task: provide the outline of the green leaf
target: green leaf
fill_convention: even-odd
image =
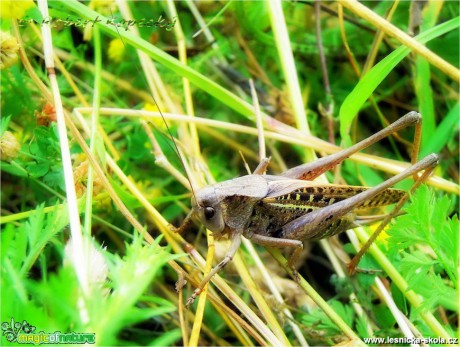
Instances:
[[[44,322],[38,322],[40,329],[55,331],[59,327],[65,331],[72,329],[72,331],[78,331],[84,329],[81,319],[79,305],[77,304],[80,297],[79,292],[78,282],[73,268],[69,266],[64,266],[59,268],[58,272],[50,275],[49,279],[38,282],[33,282],[29,283],[29,288],[33,295],[33,300],[38,307],[42,307],[47,313],[48,319]],[[68,326],[71,321],[72,327]]]
[[[341,333],[341,331],[336,324],[332,322],[328,316],[320,309],[316,309],[309,314],[302,317],[302,321],[307,325],[314,327],[316,329],[325,330],[332,333],[339,334]],[[349,306],[344,305],[340,302],[336,300],[330,300],[328,303],[333,309],[344,321],[344,322],[352,327],[354,315],[353,309]]]
[[[26,11],[26,17],[23,18],[26,19],[32,19],[36,21],[37,23],[41,23],[43,21],[43,17],[41,12],[38,8],[37,6],[33,6]]]
[[[50,171],[43,178],[43,182],[51,187],[57,187],[64,191],[65,190],[65,186],[63,173],[61,164],[57,166],[53,166]]]
[[[3,135],[3,134],[8,128],[9,123],[11,119],[11,114],[10,116],[4,117],[0,119],[0,136]]]
[[[161,336],[153,340],[149,345],[150,346],[164,346],[177,345],[177,341],[182,338],[182,333],[181,329],[177,328],[179,329],[175,329],[162,333]]]
[[[424,284],[432,268],[437,262],[434,260],[430,260],[430,258],[421,251],[414,251],[413,253],[409,253],[405,252],[402,253],[403,260],[400,268],[406,279],[409,284],[409,289],[415,289]]]
[[[26,233],[20,230],[12,224],[8,224],[2,229],[1,236],[1,255],[2,263],[7,257],[11,264],[15,269],[19,270],[23,259],[26,255],[27,244],[27,240]]]
[[[407,316],[408,312],[408,304],[405,296],[404,295],[396,285],[393,281],[391,284],[391,294],[395,303],[400,311]]]
[[[424,144],[420,151],[419,157],[424,157],[429,154],[434,153],[438,153],[446,146],[448,142],[454,138],[455,131],[457,133],[460,126],[459,114],[460,112],[460,103],[457,102],[450,110],[446,116],[442,118],[441,122],[439,123],[431,137]]]
[[[417,56],[415,64],[414,84],[418,102],[418,111],[423,115],[422,130],[422,148],[432,141],[436,126],[434,104],[432,87],[430,82],[431,80],[431,74],[430,65],[423,57]]]
[[[45,214],[43,210],[45,206],[41,205],[36,210],[36,212],[31,215],[28,221],[24,223],[24,227],[27,232],[28,242],[28,251],[27,255],[23,260],[23,264],[21,270],[21,275],[26,275],[29,271],[49,241],[66,226],[69,222],[67,209],[56,207],[55,211]]]
[[[6,172],[15,176],[22,177],[27,177],[27,171],[22,169],[21,169],[15,165],[8,163],[2,161],[0,165],[1,169],[1,171]]]
[[[459,250],[458,246],[459,238],[458,232],[459,226],[457,215],[449,219],[451,202],[447,196],[436,198],[430,189],[422,185],[411,198],[411,203],[406,209],[407,214],[398,218],[388,232],[389,237],[388,242],[390,249],[399,250],[401,256],[401,260],[398,266],[401,273],[405,278],[410,288],[424,297],[423,308],[428,309],[440,305],[450,310],[458,311],[458,301],[454,291],[458,286],[457,268],[458,264]]]
[[[460,56],[460,52],[458,43],[460,39],[459,35],[460,31],[459,30],[455,30],[450,32],[436,40],[431,42],[427,45],[429,49],[436,53],[445,60],[451,64],[458,67]],[[456,12],[458,13],[458,7]]]
[[[99,306],[92,318],[92,322],[95,332],[98,337],[98,342],[102,345],[113,345],[116,340],[115,338],[118,332],[129,323],[137,322],[142,319],[164,313],[171,312],[172,308],[172,304],[163,302],[157,306],[143,312],[138,310],[133,310],[134,306],[149,285],[151,285],[153,278],[156,277],[168,260],[178,257],[168,253],[157,245],[153,245],[143,246],[142,239],[137,233],[131,244],[127,245],[126,256],[122,259],[117,256],[113,256],[109,264],[111,283],[113,290],[107,299],[102,302],[96,301],[93,304]]]
[[[366,318],[365,315],[358,315],[356,321],[356,330],[358,334],[361,338],[368,337],[372,337],[370,336],[369,336],[368,327],[369,323]]]
[[[111,185],[114,189],[117,194],[122,200],[125,205],[130,207],[131,209],[136,208],[142,206],[142,205],[137,198],[136,198],[122,186],[117,182],[109,177],[109,178]]]
[[[402,46],[397,49],[377,64],[364,75],[356,86],[343,102],[339,112],[341,137],[345,144],[349,144],[351,140],[348,133],[352,122],[365,102],[388,75],[411,51],[408,47]],[[439,25],[420,34],[415,37],[418,42],[425,43],[459,27],[459,18],[457,17]]]
[[[33,163],[27,166],[28,174],[32,177],[37,178],[45,176],[49,171],[50,169],[50,163],[45,162],[41,162],[39,163]]]
[[[374,308],[374,312],[375,318],[381,328],[388,329],[392,327],[393,327],[396,322],[396,321],[393,315],[387,306],[383,305],[379,305],[375,307]]]

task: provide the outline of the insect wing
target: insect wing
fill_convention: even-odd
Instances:
[[[314,207],[322,207],[330,205],[356,195],[369,189],[368,187],[328,184],[317,183],[310,181],[283,178],[273,176],[269,178],[269,192],[263,202],[282,203],[288,205],[304,205]],[[355,206],[357,210],[384,206],[398,202],[404,196],[405,191],[389,188],[377,195]]]
[[[212,186],[215,191],[217,196],[224,198],[231,196],[245,196],[253,198],[262,198],[268,195],[269,189],[269,185],[266,179],[266,176],[260,175],[247,175],[219,183]]]

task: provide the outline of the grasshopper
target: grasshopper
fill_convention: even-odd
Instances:
[[[191,304],[211,278],[231,261],[239,247],[243,236],[255,243],[270,247],[292,247],[294,250],[287,264],[292,268],[303,247],[303,240],[316,240],[329,237],[365,223],[356,213],[360,210],[371,207],[378,207],[395,203],[402,200],[407,195],[406,191],[389,188],[396,183],[410,176],[418,177],[417,173],[425,169],[424,178],[428,176],[440,160],[436,154],[429,155],[400,173],[372,188],[356,186],[318,183],[311,181],[331,169],[354,153],[363,149],[391,134],[409,126],[416,126],[414,152],[418,150],[421,116],[418,112],[410,112],[374,135],[348,148],[315,161],[295,167],[277,176],[264,174],[268,166],[269,159],[263,160],[252,174],[207,186],[195,192],[192,202],[192,210],[177,231],[182,231],[190,224],[192,217],[197,216],[202,224],[211,231],[216,239],[226,236],[231,240],[231,244],[223,260],[206,275],[187,302],[187,307]]]

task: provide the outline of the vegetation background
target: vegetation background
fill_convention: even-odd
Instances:
[[[1,178],[2,344],[14,344],[19,333],[43,332],[95,332],[97,345],[307,345],[358,344],[364,337],[458,337],[458,244],[459,8],[457,1],[283,1],[176,2],[172,1],[97,1],[85,2],[69,1],[2,1],[1,73]],[[276,173],[347,146],[369,136],[410,111],[417,110],[424,116],[420,157],[436,151],[442,157],[434,176],[412,196],[403,216],[396,219],[359,266],[380,271],[348,277],[344,263],[367,238],[373,227],[348,232],[336,239],[308,244],[299,272],[304,279],[298,286],[287,274],[282,256],[245,242],[233,261],[187,311],[183,306],[206,269],[223,257],[228,244],[216,241],[198,224],[182,236],[172,231],[169,223],[179,226],[190,209],[189,181],[198,186],[246,174],[245,162],[253,171],[259,160],[259,140],[249,79],[254,80],[272,173]],[[409,128],[355,156],[326,176],[330,182],[374,186],[408,166],[414,130]],[[49,8],[51,31],[43,31],[47,17],[43,9]],[[410,189],[411,180],[398,183],[398,188]],[[178,156],[169,132],[177,144]]]

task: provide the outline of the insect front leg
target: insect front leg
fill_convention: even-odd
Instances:
[[[231,240],[231,244],[223,260],[217,265],[205,276],[186,303],[186,307],[189,307],[194,301],[197,296],[202,292],[205,285],[211,280],[213,276],[224,268],[233,258],[239,247],[241,243],[241,238],[242,232],[237,232],[232,233]]]
[[[303,242],[298,240],[283,238],[279,238],[266,236],[258,234],[254,234],[248,237],[253,243],[259,244],[263,246],[277,248],[294,247],[294,251],[290,256],[288,260],[288,265],[293,271],[297,278],[297,272],[294,266],[301,253],[303,249]]]
[[[170,229],[174,232],[181,234],[189,228],[192,222],[192,220],[195,214],[195,211],[192,209],[188,214],[182,223],[179,227],[176,227],[170,224]]]
[[[266,171],[270,163],[271,158],[270,157],[266,157],[262,159],[261,160],[257,167],[252,174],[264,174]]]

